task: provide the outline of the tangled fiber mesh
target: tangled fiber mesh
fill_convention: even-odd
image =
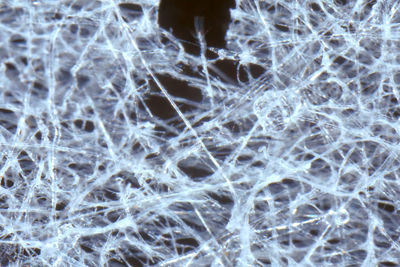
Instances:
[[[158,24],[159,0],[50,1],[6,0],[0,4],[0,266],[382,266],[400,266],[400,171],[399,167],[400,5],[397,0],[238,0],[230,10],[231,21],[226,36],[226,47],[208,47],[200,19],[193,34],[199,54],[187,52],[186,42]]]

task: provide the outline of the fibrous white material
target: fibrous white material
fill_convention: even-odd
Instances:
[[[0,266],[365,266],[400,266],[400,222],[399,101],[400,77],[400,3],[396,0],[237,0],[226,37],[227,48],[207,48],[202,32],[192,33],[198,36],[201,56],[185,53],[183,42],[157,24],[158,0],[102,1],[77,0],[47,1],[15,0],[0,3],[0,137],[1,153],[0,176]]]

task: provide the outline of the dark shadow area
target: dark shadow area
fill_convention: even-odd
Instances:
[[[130,22],[142,16],[143,15],[143,11],[141,6],[136,4],[130,3],[120,3],[119,6],[122,15],[124,20],[127,22]]]
[[[157,78],[160,81],[164,88],[173,99],[180,111],[184,113],[191,112],[197,109],[193,104],[189,103],[184,103],[185,99],[194,102],[200,102],[203,100],[203,96],[201,90],[195,87],[190,86],[187,81],[183,81],[165,74],[156,74]],[[149,80],[149,86],[151,91],[146,97],[144,102],[151,113],[157,117],[163,120],[169,120],[173,118],[179,116],[177,112],[169,101],[161,92],[161,88],[152,80]],[[144,104],[140,103],[139,106],[142,110],[145,110]]]
[[[162,84],[163,84],[168,93],[172,95],[180,98],[184,98],[188,100],[197,102],[201,102],[203,98],[201,90],[197,88],[190,86],[187,81],[183,81],[175,78],[168,75],[162,74],[157,74],[157,77],[161,83]],[[157,91],[159,90],[157,86]]]
[[[200,51],[196,34],[195,19],[197,18],[203,21],[203,27],[205,35],[205,40],[208,46],[219,48],[225,48],[225,35],[230,22],[230,13],[229,9],[235,7],[235,3],[234,0],[203,0],[199,1],[191,0],[162,0],[159,7],[159,11],[158,22],[161,27],[167,30],[171,30],[174,36],[184,41],[183,45],[187,53],[198,55]]]

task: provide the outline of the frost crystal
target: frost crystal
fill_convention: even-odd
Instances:
[[[0,2],[0,266],[360,266],[400,266],[400,164],[399,160],[400,4],[397,0],[279,0],[193,1],[191,26],[180,32],[170,20],[181,18],[178,9],[170,16],[161,13],[161,8],[177,4],[179,0],[146,0],[120,1],[71,0],[49,1],[16,0]],[[206,12],[217,10],[225,20],[206,18]],[[204,10],[200,3],[209,4]]]

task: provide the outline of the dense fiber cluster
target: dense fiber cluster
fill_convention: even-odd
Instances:
[[[0,266],[8,266],[367,266],[400,266],[400,148],[399,143],[400,91],[400,3],[396,0],[240,0],[229,6],[231,21],[224,41],[221,37],[213,48],[207,45],[209,23],[198,12],[190,35],[159,26],[159,0],[113,1],[76,0],[46,1],[18,0],[1,2],[0,11]]]

